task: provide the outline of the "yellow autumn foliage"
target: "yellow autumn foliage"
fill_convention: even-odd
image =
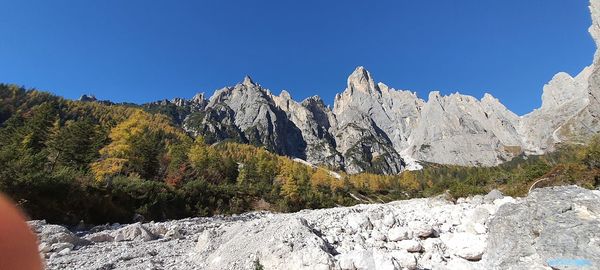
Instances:
[[[402,188],[408,191],[415,192],[421,190],[421,184],[414,173],[410,171],[406,171],[399,175],[399,183]]]
[[[109,157],[99,162],[91,163],[91,169],[93,172],[96,180],[101,180],[107,177],[115,175],[122,173],[128,160],[120,158],[111,158]]]
[[[185,133],[171,125],[170,121],[166,116],[158,114],[151,114],[140,110],[136,110],[126,119],[111,129],[109,136],[111,142],[100,150],[101,160],[91,164],[91,168],[95,176],[96,180],[101,180],[105,177],[123,172],[124,167],[128,163],[135,139],[154,134],[161,134],[164,139],[166,149],[173,143],[178,143],[190,140]]]
[[[315,189],[319,187],[329,187],[331,186],[332,178],[329,174],[329,173],[324,170],[320,169],[318,169],[310,176],[311,186],[314,190]]]

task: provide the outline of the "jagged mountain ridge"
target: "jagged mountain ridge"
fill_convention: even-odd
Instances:
[[[562,72],[556,75],[543,87],[542,106],[530,113],[520,117],[509,110],[497,99],[487,93],[480,99],[457,93],[445,97],[436,91],[430,93],[426,102],[413,92],[393,89],[382,83],[377,83],[364,67],[359,67],[348,77],[346,90],[336,96],[332,110],[317,95],[297,103],[286,90],[277,95],[246,77],[240,84],[218,90],[207,100],[200,94],[191,100],[175,99],[171,101],[161,101],[162,106],[182,107],[177,117],[185,129],[195,135],[203,135],[209,143],[231,140],[263,146],[276,153],[303,159],[311,163],[323,165],[351,173],[367,172],[395,174],[406,168],[419,168],[415,161],[472,166],[493,166],[523,154],[541,154],[553,150],[558,143],[569,141],[579,142],[600,131],[600,55],[597,51],[593,64],[574,77]],[[589,30],[596,44],[600,46],[600,3],[592,0],[590,7],[593,23]]]
[[[358,67],[348,79],[348,86],[342,94],[337,95],[332,110],[317,95],[300,102],[294,101],[285,89],[280,95],[275,95],[247,77],[242,83],[218,90],[207,100],[197,98],[189,101],[178,99],[171,101],[172,105],[183,107],[195,106],[182,122],[185,129],[195,135],[203,135],[211,143],[230,139],[245,143],[261,145],[274,152],[304,159],[311,163],[319,164],[353,173],[366,171],[390,174],[398,173],[407,166],[405,159],[412,159],[443,164],[476,165],[490,166],[504,162],[522,153],[533,154],[543,153],[565,138],[548,137],[548,133],[557,130],[587,105],[586,91],[580,90],[588,85],[582,81],[589,67],[574,79],[564,73],[559,74],[544,88],[543,107],[521,118],[509,110],[489,93],[479,100],[471,96],[458,94],[443,96],[438,92],[431,92],[427,101],[421,99],[413,92],[392,89],[382,83],[375,84],[371,75],[362,67]],[[561,93],[563,89],[573,90],[572,96]]]

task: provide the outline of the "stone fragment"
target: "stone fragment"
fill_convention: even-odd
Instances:
[[[158,238],[148,230],[145,226],[140,223],[135,223],[130,225],[129,225],[117,230],[112,236],[114,237],[114,241],[118,242],[125,241],[135,241],[133,240],[150,241]]]
[[[405,251],[394,251],[396,252],[392,252],[392,257],[397,261],[398,265],[404,269],[412,270],[417,268],[417,260],[414,255]]]
[[[485,240],[481,237],[473,234],[467,233],[455,233],[448,236],[443,236],[442,239],[449,250],[449,252],[455,255],[467,260],[476,261],[480,260],[485,252],[486,248],[486,244]]]
[[[484,196],[484,202],[487,203],[492,203],[496,200],[498,199],[502,199],[504,197],[502,193],[498,190],[496,189],[494,189]]]
[[[422,248],[422,247],[419,241],[410,239],[412,240],[403,240],[397,243],[396,246],[400,249],[405,250],[409,252],[420,252]]]
[[[352,214],[348,216],[348,220],[347,223],[348,227],[355,231],[355,232],[359,232],[363,230],[367,230],[372,228],[372,224],[370,223],[369,218],[365,215],[361,213],[355,213],[357,214]]]
[[[406,240],[412,238],[413,234],[413,232],[409,229],[405,227],[393,227],[395,228],[391,228],[388,232],[387,239],[390,241],[397,241]]]

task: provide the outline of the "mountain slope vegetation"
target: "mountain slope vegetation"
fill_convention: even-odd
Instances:
[[[511,195],[524,195],[532,184],[541,179],[537,186],[560,184],[578,184],[591,189],[600,185],[600,139],[594,138],[586,145],[562,145],[554,152],[540,156],[522,156],[496,167],[469,167],[433,164],[424,164],[424,169],[419,171],[405,171],[396,175],[334,173],[325,168],[314,166],[272,153],[261,147],[228,141],[211,144],[206,143],[203,136],[195,137],[185,131],[172,115],[164,115],[155,107],[97,102],[67,100],[45,92],[0,83],[0,191],[8,195],[33,218],[57,223],[74,224],[83,221],[87,223],[128,222],[137,214],[151,220],[172,219],[193,216],[240,213],[253,210],[290,211],[436,195],[448,191],[454,196],[465,196],[487,192],[493,188],[498,188]]]

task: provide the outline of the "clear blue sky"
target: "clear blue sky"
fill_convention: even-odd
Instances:
[[[178,96],[191,98],[197,91],[212,94],[215,89],[234,84],[248,74],[256,81],[276,93],[288,89],[296,100],[317,94],[331,105],[335,94],[344,90],[347,76],[359,65],[365,66],[377,79],[395,88],[413,90],[426,100],[429,90],[440,90],[445,94],[457,91],[481,98],[484,92],[490,92],[519,115],[539,106],[542,87],[556,72],[565,71],[573,75],[591,62],[595,47],[586,30],[591,23],[586,0],[448,0],[414,1],[399,0],[363,1],[354,0],[336,1],[309,0],[297,1],[228,1],[144,1],[140,0],[64,1],[0,0],[0,81],[46,90],[68,98],[76,98],[85,93],[95,94],[98,98],[139,103]]]

